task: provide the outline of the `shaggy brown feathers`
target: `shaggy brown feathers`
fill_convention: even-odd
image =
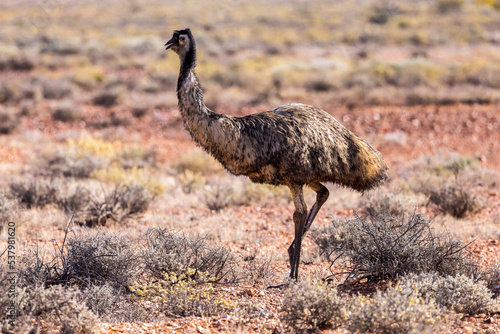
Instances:
[[[234,117],[213,112],[205,106],[201,87],[194,71],[196,63],[196,47],[194,38],[189,29],[175,31],[171,40],[165,45],[180,56],[181,66],[177,87],[179,106],[185,127],[196,142],[219,161],[227,170],[236,175],[245,175],[255,182],[277,185],[286,185],[291,189],[296,209],[294,220],[296,227],[296,240],[301,240],[303,234],[310,226],[319,209],[328,196],[328,191],[319,183],[330,182],[352,188],[362,192],[374,188],[387,178],[385,162],[378,151],[365,141],[344,127],[333,117],[321,109],[303,104],[291,103],[268,111],[241,117]],[[318,199],[308,215],[303,199],[302,188],[306,184],[318,193]],[[290,276],[296,279],[300,254],[300,243],[294,248],[295,240],[289,250],[292,271]]]

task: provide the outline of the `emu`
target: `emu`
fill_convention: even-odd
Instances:
[[[184,126],[196,143],[209,153],[234,175],[247,175],[253,182],[288,186],[291,192],[295,209],[293,216],[295,228],[294,240],[288,248],[290,267],[290,278],[297,281],[302,239],[311,226],[321,207],[329,196],[329,190],[321,183],[330,182],[362,192],[374,188],[387,178],[387,167],[380,153],[368,143],[347,129],[328,113],[318,108],[298,103],[290,103],[271,110],[242,117],[236,117],[217,113],[207,108],[204,102],[202,89],[194,71],[196,64],[196,44],[190,28],[175,30],[172,37],[165,45],[167,50],[173,50],[180,57],[180,70],[177,85],[178,106],[182,117]],[[302,190],[305,185],[316,192],[316,201],[308,213]]]

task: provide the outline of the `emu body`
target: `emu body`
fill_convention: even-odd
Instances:
[[[329,182],[352,188],[361,192],[374,188],[387,178],[386,172],[387,167],[379,152],[366,142],[340,124],[336,119],[321,109],[307,105],[294,103],[284,105],[272,110],[241,117],[234,117],[214,112],[205,106],[201,87],[194,71],[196,64],[196,50],[195,39],[189,29],[175,31],[171,40],[166,43],[167,50],[171,49],[179,55],[181,64],[177,87],[179,106],[185,127],[195,141],[216,159],[230,172],[236,175],[246,175],[254,182],[288,186],[291,192],[295,207],[293,218],[295,226],[295,238],[288,250],[291,268],[290,277],[297,280],[302,237],[309,228],[330,193],[321,183]],[[317,193],[317,198],[309,213],[303,197],[303,188],[305,184]]]

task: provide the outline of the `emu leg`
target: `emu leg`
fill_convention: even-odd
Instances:
[[[303,190],[302,185],[294,185],[290,187],[295,207],[295,211],[293,215],[293,218],[295,226],[295,237],[294,241],[295,245],[293,252],[293,259],[289,262],[291,262],[291,267],[290,278],[297,280],[298,276],[298,269],[300,261],[300,256],[302,237],[304,233],[304,227],[306,222],[307,214],[307,207],[305,201],[303,197]]]
[[[307,232],[311,226],[317,214],[324,203],[325,203],[329,196],[329,191],[325,186],[320,183],[312,183],[308,184],[309,188],[310,188],[317,193],[316,201],[307,215],[305,223],[303,235]],[[290,245],[288,249],[289,259],[291,267],[292,265],[294,251],[295,239]]]

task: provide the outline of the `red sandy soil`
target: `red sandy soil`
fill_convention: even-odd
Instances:
[[[500,105],[454,105],[450,106],[426,106],[404,107],[393,106],[360,108],[352,110],[323,107],[347,127],[372,143],[384,156],[392,172],[419,157],[455,151],[461,154],[478,157],[484,167],[500,170]],[[23,118],[17,133],[31,135],[38,129],[44,136],[57,140],[63,139],[77,131],[85,130],[91,133],[98,133],[117,139],[127,141],[131,140],[143,146],[156,148],[159,162],[167,164],[196,146],[183,128],[179,112],[175,109],[158,109],[140,119],[132,117],[130,111],[121,106],[106,110],[100,107],[85,106],[85,120],[71,124],[52,121],[48,112],[32,118]],[[198,318],[194,317],[170,320],[153,324],[128,323],[102,326],[105,332],[114,333],[208,333],[235,331],[237,327],[231,315],[212,318]],[[258,303],[266,304],[269,309],[278,310],[283,291],[278,289],[268,290],[264,287],[242,286],[221,287],[227,295],[235,299],[242,298],[254,300]],[[500,333],[500,315],[459,318],[450,333]],[[482,265],[490,265],[500,258],[500,240],[480,240],[473,244],[473,252],[477,254]],[[491,205],[474,218],[495,217],[496,223],[500,223],[500,188],[484,194]],[[241,328],[240,332],[273,333],[279,324],[278,318],[253,321]],[[0,162],[24,163],[34,156],[32,152],[14,148],[0,149]],[[237,210],[244,210],[253,215],[292,215],[291,208],[260,208],[244,207]],[[290,241],[290,235],[277,235],[273,245],[262,245],[269,252],[282,253]],[[123,121],[125,125],[100,129],[91,126],[96,123],[111,118],[111,113],[115,119]],[[227,113],[235,115],[242,115],[261,111],[266,109],[248,108],[242,111]],[[287,264],[272,269],[282,273],[288,272]],[[262,226],[262,233],[272,229]],[[351,212],[338,212],[339,215],[349,215]],[[306,264],[304,271],[312,270]],[[342,332],[326,330],[325,333]],[[228,324],[233,324],[229,331]]]

